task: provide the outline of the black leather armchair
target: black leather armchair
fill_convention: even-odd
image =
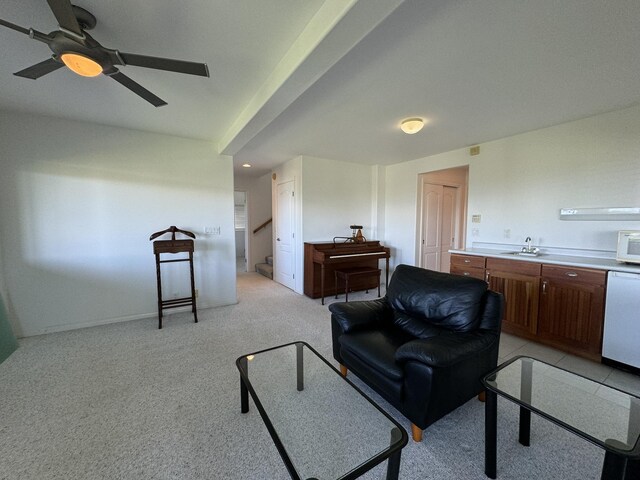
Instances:
[[[415,441],[422,441],[422,430],[483,391],[481,378],[497,366],[498,351],[503,305],[502,295],[487,289],[487,284],[482,280],[433,271],[406,265],[399,265],[394,272],[385,297],[369,301],[330,304],[332,328],[333,356],[340,364],[344,376],[350,370],[388,401],[412,422],[412,433]]]

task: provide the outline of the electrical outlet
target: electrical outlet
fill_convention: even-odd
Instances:
[[[195,289],[195,298],[198,298],[199,294],[199,290],[197,289]]]
[[[477,237],[480,235],[480,230],[477,228],[473,228],[472,231],[472,236]]]
[[[476,214],[472,215],[472,223],[481,223],[481,215],[479,214]]]

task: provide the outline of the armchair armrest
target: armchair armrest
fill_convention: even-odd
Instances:
[[[499,341],[499,336],[491,332],[485,332],[481,333],[475,332],[461,333],[451,332],[427,339],[418,339],[410,341],[398,348],[395,354],[395,359],[400,362],[412,360],[434,367],[446,368],[479,354],[492,347],[494,343]]]
[[[342,302],[330,304],[328,307],[332,314],[332,320],[339,326],[343,333],[346,333],[368,328],[376,325],[390,314],[390,310],[384,297],[376,300],[351,302]]]

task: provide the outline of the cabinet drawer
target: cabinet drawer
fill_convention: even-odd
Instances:
[[[471,277],[480,279],[485,281],[485,272],[484,268],[471,267],[452,264],[450,268],[450,273],[452,274]]]
[[[595,285],[605,285],[606,271],[600,270],[562,266],[544,264],[542,267],[542,276],[552,279],[559,280],[571,281],[579,283],[585,283]]]
[[[456,254],[451,254],[450,261],[451,265],[460,266],[466,268],[470,267],[481,268],[485,268],[485,257],[479,256],[464,255]]]
[[[486,261],[486,266],[487,270],[498,271],[521,274],[522,275],[539,276],[541,271],[541,264],[532,262],[489,257]]]

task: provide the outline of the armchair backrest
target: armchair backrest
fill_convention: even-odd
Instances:
[[[407,265],[399,265],[395,270],[387,291],[387,301],[394,313],[394,324],[412,336],[422,338],[433,336],[433,326],[453,331],[466,332],[479,328],[488,285],[482,280],[429,270]]]

